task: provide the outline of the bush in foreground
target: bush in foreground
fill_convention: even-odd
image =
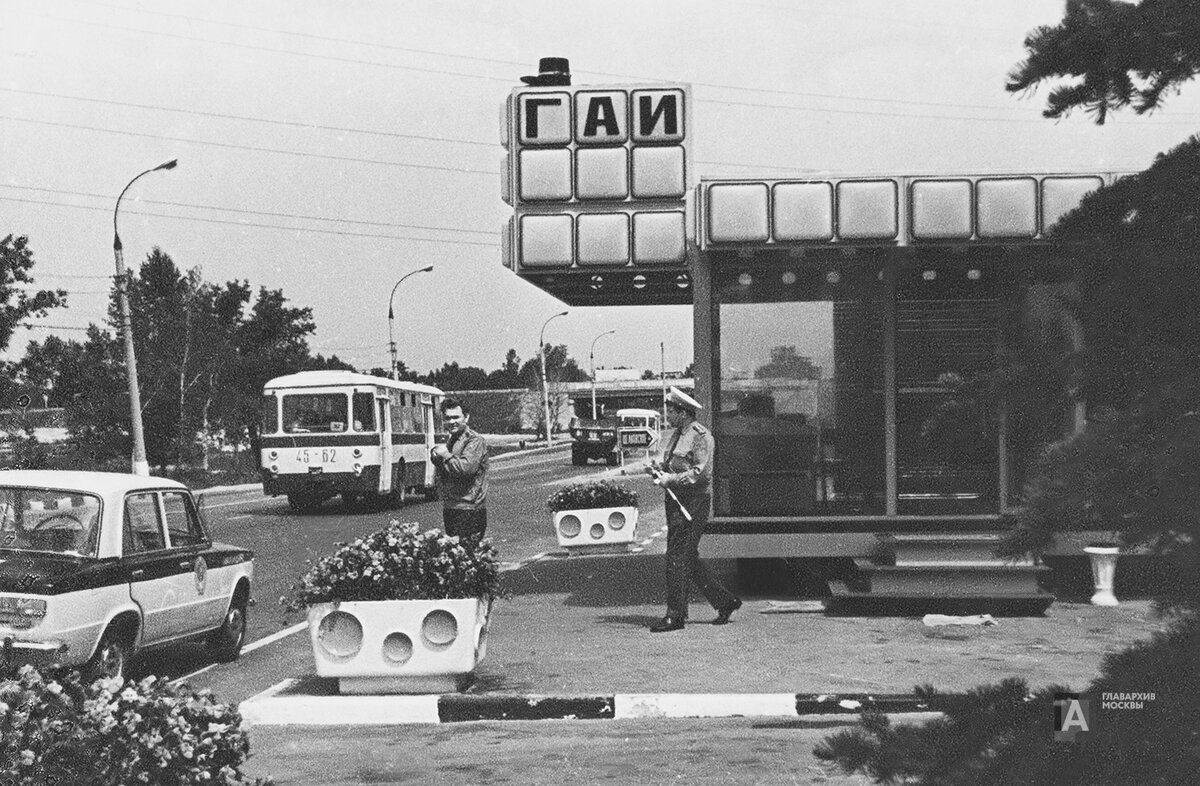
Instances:
[[[893,726],[885,715],[875,712],[863,714],[860,727],[829,736],[813,752],[819,758],[837,763],[846,773],[863,772],[881,783],[912,783],[942,786],[961,784],[1024,784],[1054,786],[1105,786],[1189,783],[1200,768],[1200,673],[1200,618],[1191,615],[1178,619],[1168,630],[1105,658],[1100,675],[1083,693],[1092,700],[1091,729],[1071,742],[1054,740],[1054,694],[1067,689],[1051,686],[1031,695],[1024,681],[1015,678],[972,690],[963,697],[938,696],[929,686],[917,690],[946,715],[927,724]],[[1142,709],[1104,709],[1098,705],[1104,694],[1154,693],[1154,698],[1142,701]]]
[[[0,783],[21,786],[48,784],[83,784],[103,786],[143,783],[167,786],[214,783],[223,786],[267,786],[271,780],[249,779],[239,771],[249,753],[249,743],[237,710],[215,701],[210,692],[171,686],[165,679],[149,677],[137,683],[105,678],[85,685],[77,672],[47,671],[46,677],[29,665],[0,679]]]

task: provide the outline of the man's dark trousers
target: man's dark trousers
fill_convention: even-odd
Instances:
[[[464,541],[470,539],[477,543],[484,537],[487,523],[487,515],[486,506],[474,509],[450,508],[444,508],[443,512],[444,530],[449,535],[458,537]]]
[[[717,610],[728,608],[736,599],[726,588],[713,578],[699,557],[698,544],[708,523],[711,493],[697,494],[679,495],[692,517],[690,523],[683,515],[677,503],[667,493],[665,503],[668,526],[667,551],[667,613],[671,618],[686,619],[690,586],[690,579],[694,580],[712,607]]]

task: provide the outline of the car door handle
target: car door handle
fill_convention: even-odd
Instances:
[[[192,562],[189,560],[184,560],[179,563],[179,567],[184,568],[188,568],[192,566]]]
[[[144,575],[145,570],[141,569],[136,569],[131,572],[131,577],[135,578],[139,578]]]

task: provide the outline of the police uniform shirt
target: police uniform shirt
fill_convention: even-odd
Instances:
[[[669,476],[665,480],[665,486],[683,492],[703,493],[708,490],[711,478],[711,464],[714,442],[710,432],[697,421],[692,422],[676,430],[669,445],[665,451],[662,466]]]

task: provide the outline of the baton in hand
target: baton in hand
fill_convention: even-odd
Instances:
[[[690,513],[680,500],[673,490],[670,487],[662,486],[671,499],[679,506],[680,510],[686,521],[690,523],[693,519]],[[657,479],[662,473],[657,470],[654,470],[653,478]]]

